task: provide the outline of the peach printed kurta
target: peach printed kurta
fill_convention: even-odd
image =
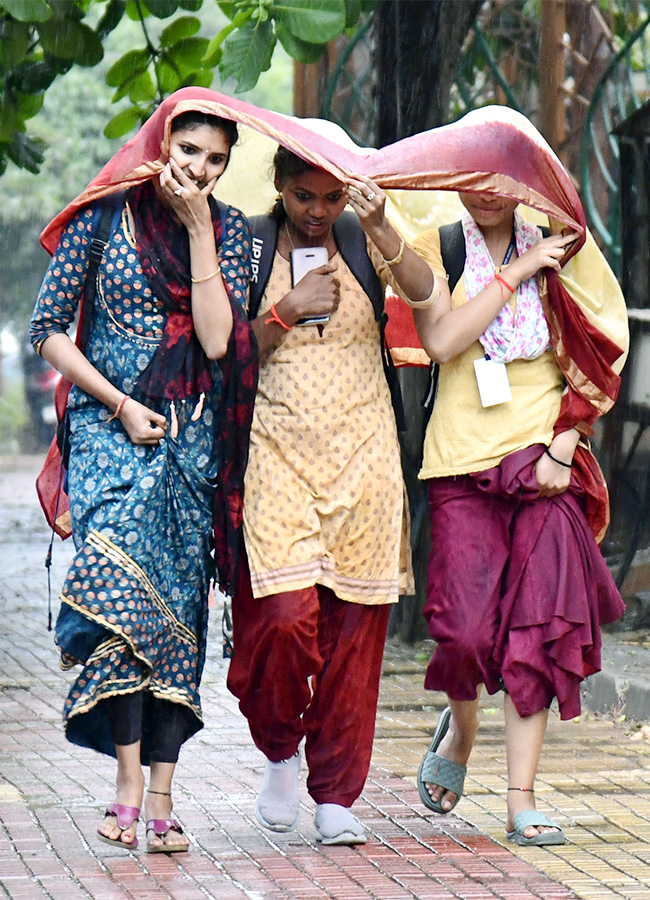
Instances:
[[[412,591],[407,510],[396,427],[381,357],[379,331],[371,303],[338,252],[330,262],[336,262],[342,300],[320,337],[316,326],[294,327],[279,344],[262,356],[245,489],[244,530],[254,595],[260,597],[321,584],[330,588],[343,600],[369,605],[396,602],[400,593]],[[291,289],[290,263],[277,253],[259,313],[265,313]]]

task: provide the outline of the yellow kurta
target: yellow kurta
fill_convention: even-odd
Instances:
[[[421,479],[480,472],[497,465],[509,454],[536,443],[551,444],[555,422],[559,416],[564,379],[552,349],[533,360],[516,359],[506,365],[512,393],[511,401],[486,408],[481,406],[473,362],[484,355],[483,347],[477,340],[466,350],[440,368],[438,392],[426,433],[422,468],[419,475]],[[439,233],[437,229],[423,233],[415,242],[414,246],[430,265],[436,274],[446,277],[440,253]],[[452,294],[452,305],[455,309],[468,301],[461,276]]]
[[[330,588],[342,600],[370,605],[396,602],[400,593],[412,592],[407,510],[395,421],[381,358],[379,329],[369,300],[338,252],[334,259],[342,300],[320,337],[315,326],[295,327],[262,357],[245,486],[244,530],[254,596],[260,597],[320,584]],[[277,253],[260,309],[260,315],[291,290],[290,264]]]

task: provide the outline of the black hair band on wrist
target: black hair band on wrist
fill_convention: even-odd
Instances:
[[[558,459],[551,454],[550,450],[547,446],[544,451],[552,461],[561,466],[567,468],[572,468],[573,463],[568,463]]]

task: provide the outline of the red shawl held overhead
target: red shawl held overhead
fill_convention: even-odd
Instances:
[[[353,174],[367,174],[384,189],[391,188],[488,192],[510,197],[547,215],[556,231],[565,228],[581,235],[566,258],[564,273],[568,273],[573,262],[589,255],[591,262],[573,267],[596,285],[609,278],[610,296],[592,303],[590,285],[582,283],[573,291],[572,280],[550,270],[542,297],[558,362],[568,385],[557,426],[559,431],[575,426],[587,437],[597,417],[609,409],[618,394],[620,372],[627,348],[625,305],[611,273],[592,242],[581,252],[587,238],[584,213],[571,179],[544,139],[524,116],[505,107],[492,106],[471,112],[455,123],[416,135],[380,149],[354,148],[321,133],[316,124],[264,110],[204,88],[185,88],[166,99],[135,136],[123,146],[82,193],[48,225],[41,235],[41,243],[52,254],[64,226],[75,212],[96,199],[147,180],[160,172],[167,160],[171,120],[187,109],[197,109],[233,120],[261,132],[308,161],[342,180]],[[595,464],[581,454],[577,465],[602,501],[605,488]],[[602,532],[606,514],[590,516],[595,533]]]

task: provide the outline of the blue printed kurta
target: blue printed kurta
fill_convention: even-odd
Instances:
[[[216,430],[221,381],[218,363],[211,363],[213,387],[207,396],[174,401],[179,433],[174,439],[169,428],[159,448],[132,444],[119,420],[108,421],[112,411],[74,385],[69,394],[70,454],[68,490],[76,554],[63,587],[56,634],[64,668],[80,663],[83,669],[71,688],[63,713],[70,741],[115,755],[102,698],[146,688],[156,696],[181,704],[187,710],[185,738],[202,727],[199,685],[205,654],[209,589],[213,566],[210,550],[212,509],[220,459]],[[158,347],[166,319],[165,310],[146,283],[122,210],[118,209],[100,268],[86,355],[97,369],[120,390],[129,395]],[[99,218],[96,209],[85,209],[70,222],[51,261],[39,295],[31,326],[32,340],[36,347],[49,335],[67,330],[73,321],[85,281],[89,246]],[[247,223],[239,211],[228,207],[219,253],[223,276],[236,300],[244,304],[248,281],[249,235]],[[169,402],[155,409],[171,421]],[[143,761],[147,761],[147,747],[143,740]]]

